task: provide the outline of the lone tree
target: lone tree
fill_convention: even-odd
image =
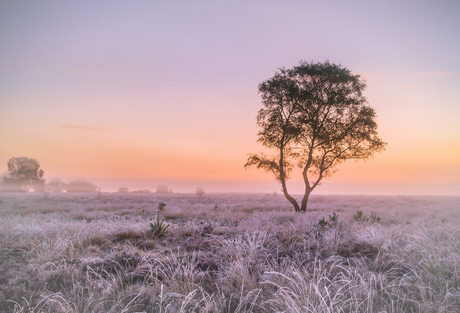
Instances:
[[[165,185],[158,185],[157,189],[156,189],[155,193],[172,193],[172,190],[170,189]]]
[[[275,150],[277,154],[273,156],[251,154],[244,167],[255,166],[273,174],[280,181],[284,195],[292,204],[296,211],[306,211],[310,194],[320,183],[322,179],[331,175],[337,170],[337,165],[348,159],[365,159],[384,149],[387,144],[378,137],[375,111],[368,104],[362,93],[367,84],[357,75],[353,75],[347,68],[327,62],[317,63],[301,61],[299,66],[288,69],[282,68],[271,78],[263,82],[259,86],[263,107],[258,111],[257,124],[260,129],[258,141],[264,146]],[[305,188],[304,195],[300,205],[289,193],[286,184],[295,165],[301,167]]]
[[[9,177],[3,177],[2,189],[8,191],[27,191],[31,188],[33,188],[37,191],[42,191],[44,184],[44,180],[42,179],[44,172],[40,167],[38,161],[32,158],[22,157],[12,157],[7,163]]]
[[[201,187],[197,187],[196,190],[196,194],[199,198],[203,198],[205,194],[205,192],[203,188]]]
[[[100,191],[102,190],[98,190],[98,186],[97,186],[86,180],[82,178],[83,179],[80,179],[74,180],[65,185],[65,188],[68,193],[92,193],[97,192],[99,197],[100,195]]]

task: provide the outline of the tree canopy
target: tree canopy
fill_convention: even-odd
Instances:
[[[158,185],[157,189],[156,189],[155,193],[172,193],[172,190],[170,189],[165,185]]]
[[[196,190],[196,194],[199,198],[203,198],[205,194],[205,192],[203,188],[201,187],[197,187]]]
[[[44,172],[40,167],[38,161],[32,158],[24,157],[11,157],[7,163],[8,173],[9,177],[3,177],[2,190],[9,191],[27,191],[31,188],[34,188],[36,190],[43,189],[44,184],[44,180],[42,179]]]
[[[297,211],[306,211],[309,196],[325,177],[332,175],[337,169],[337,165],[348,159],[365,159],[384,149],[386,145],[378,136],[375,110],[368,105],[367,100],[362,93],[366,86],[366,82],[346,68],[329,62],[319,63],[301,61],[300,65],[290,69],[282,68],[271,78],[261,83],[259,87],[263,107],[258,111],[257,120],[259,141],[264,147],[275,149],[276,155],[254,154],[249,156],[245,167],[255,166],[273,174],[281,184],[283,193]],[[301,205],[289,194],[286,183],[296,165],[301,168],[305,189]]]

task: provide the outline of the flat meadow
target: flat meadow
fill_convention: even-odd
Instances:
[[[0,312],[255,312],[460,312],[460,197],[412,196],[340,196],[312,195],[307,213],[296,213],[281,194],[206,194],[203,198],[193,194],[46,194],[0,193]],[[164,207],[159,214],[159,224],[155,213],[159,207]]]

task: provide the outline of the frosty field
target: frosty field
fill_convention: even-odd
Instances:
[[[193,194],[143,195],[95,194],[48,194],[47,199],[41,194],[0,193],[0,312],[333,312],[460,312],[460,197],[402,196],[312,196],[308,213],[295,213],[282,195],[237,195],[230,194],[210,195],[200,198]],[[159,215],[163,225],[169,225],[166,232],[152,233],[150,224],[156,221],[155,213],[160,203],[167,204]]]

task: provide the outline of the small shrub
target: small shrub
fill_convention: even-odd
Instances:
[[[325,219],[324,217],[318,220],[318,226],[322,228],[325,228],[328,224],[328,223]]]
[[[357,212],[353,217],[353,221],[364,222],[377,223],[381,221],[382,218],[374,213],[375,212],[371,212],[371,215],[369,216],[364,215],[363,211],[361,210],[357,210]]]
[[[315,234],[317,239],[322,239],[325,231],[328,225],[328,223],[323,216],[320,220],[319,218],[316,228],[316,232]]]
[[[382,218],[374,213],[375,212],[371,212],[371,214],[369,218],[370,221],[375,223],[380,222]]]
[[[169,232],[168,227],[169,229],[169,224],[164,223],[164,221],[158,221],[154,223],[150,223],[149,235],[154,238],[159,238],[167,235]]]
[[[333,214],[329,216],[329,221],[326,221],[325,217],[322,217],[322,218],[318,220],[316,228],[316,238],[318,239],[322,239],[326,230],[333,228],[336,228],[338,225],[338,221],[339,215],[334,211],[333,210]]]
[[[357,213],[353,216],[353,220],[358,221],[364,221],[365,216],[362,210],[357,210]]]
[[[213,232],[214,228],[211,224],[208,225],[203,227],[201,231],[201,236],[208,236]]]
[[[334,211],[332,215],[329,215],[329,221],[326,221],[325,217],[322,217],[322,218],[318,220],[318,227],[323,229],[329,226],[330,227],[335,227],[338,225],[338,221],[339,215]]]
[[[333,216],[329,215],[329,221],[331,222],[332,226],[336,227],[338,224],[338,218],[339,216],[334,210],[332,215]]]

